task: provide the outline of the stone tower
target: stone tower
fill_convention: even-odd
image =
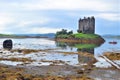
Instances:
[[[81,19],[79,19],[78,27],[78,31],[83,33],[87,33],[94,34],[95,32],[95,19],[92,15],[92,17],[87,17],[89,18],[84,17],[84,19],[79,18]]]

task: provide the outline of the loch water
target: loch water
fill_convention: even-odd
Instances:
[[[24,55],[20,53],[12,53],[9,51],[4,51],[3,47],[2,44],[3,46],[3,41],[7,39],[8,38],[1,38],[0,41],[0,50],[2,53],[0,54],[0,58],[12,58],[12,57],[16,58],[20,58],[24,57],[25,58],[29,58],[33,60],[35,60],[36,61],[30,64],[27,65],[31,65],[38,66],[45,65],[49,65],[52,63],[49,61],[63,61],[67,64],[72,65],[76,65],[81,64],[80,60],[83,59],[84,59],[84,63],[82,62],[83,64],[87,62],[88,60],[89,62],[89,59],[81,56],[77,54],[63,54],[61,53],[68,52],[74,52],[74,53],[79,51],[80,52],[87,52],[94,55],[94,56],[98,58],[98,60],[102,60],[97,57],[99,56],[105,52],[114,51],[120,51],[120,39],[116,38],[108,38],[104,37],[105,41],[106,42],[100,45],[90,47],[88,44],[86,47],[86,44],[77,44],[80,48],[79,48],[75,46],[76,44],[61,43],[57,42],[56,42],[53,40],[46,38],[23,38],[19,39],[11,38],[13,42],[13,49],[26,49],[43,50],[49,50],[49,52],[41,52],[28,54]],[[8,61],[1,60],[0,63],[6,64],[9,65],[17,65],[22,64],[22,62],[18,62]],[[115,41],[118,43],[116,44],[109,44],[110,41]],[[98,63],[98,65],[102,64],[100,63],[102,62]],[[120,63],[120,61],[117,62]],[[61,62],[60,66],[62,64]],[[43,61],[44,60],[46,61]],[[106,62],[105,63],[106,65]],[[109,67],[109,64],[108,65]]]

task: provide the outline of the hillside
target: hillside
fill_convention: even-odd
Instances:
[[[104,35],[101,37],[110,38],[115,38],[120,39],[120,35]]]
[[[48,38],[54,38],[55,36],[55,34],[53,33],[49,33],[45,34],[0,34],[0,38],[39,38],[43,37]]]

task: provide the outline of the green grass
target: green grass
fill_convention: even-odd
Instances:
[[[69,35],[65,34],[60,34],[62,35],[58,35],[57,38],[69,38]]]
[[[11,34],[0,34],[0,38],[11,38],[20,37],[12,34]]]
[[[100,36],[96,34],[85,34],[81,33],[77,33],[72,35],[76,38],[92,38],[90,39],[98,38]]]
[[[81,33],[78,33],[74,34],[70,34],[72,35],[65,34],[57,35],[57,38],[79,38],[90,39],[94,39],[100,37],[99,35],[95,34],[85,34]]]
[[[0,37],[6,37],[4,36],[9,37],[11,37],[12,35],[12,37],[16,35],[10,34],[0,34]]]
[[[75,47],[81,49],[85,48],[89,49],[90,48],[94,48],[98,46],[95,44],[75,44],[74,48]]]
[[[5,34],[0,34],[0,36],[9,36],[11,35]]]

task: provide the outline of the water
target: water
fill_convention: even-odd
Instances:
[[[66,52],[72,52],[77,53],[78,51],[81,52],[87,52],[95,56],[95,57],[98,61],[98,62],[94,64],[98,67],[108,67],[112,65],[108,63],[100,58],[99,55],[100,55],[104,52],[109,51],[120,51],[120,39],[107,38],[103,38],[107,41],[105,43],[99,46],[97,45],[91,48],[79,48],[79,49],[74,45],[76,44],[60,43],[56,42],[53,40],[48,39],[44,38],[28,38],[16,39],[12,39],[13,43],[13,49],[27,49],[44,50],[49,50],[47,51],[43,51],[35,53],[25,54],[16,52],[12,53],[9,51],[4,51],[2,45],[4,40],[6,40],[6,38],[2,38],[1,40],[0,38],[0,49],[3,53],[0,54],[0,58],[29,58],[36,61],[29,63],[25,64],[22,62],[18,62],[6,60],[1,60],[0,63],[6,64],[9,65],[23,65],[23,64],[28,66],[32,65],[33,66],[49,65],[55,63],[57,65],[65,65],[65,64],[77,66],[78,65],[86,65],[86,63],[92,60],[92,58],[86,57],[79,54],[63,54]],[[118,43],[116,44],[109,44],[110,41],[115,41]],[[79,44],[82,46],[84,45]],[[120,62],[120,61],[118,61],[119,64]],[[115,62],[117,63],[117,61]]]
[[[41,39],[35,38],[24,38],[20,39],[12,39],[13,43],[13,49],[44,49],[55,48],[55,41],[47,40],[49,39],[39,38]],[[7,39],[0,39],[0,49],[2,49],[2,42]]]
[[[114,38],[105,38],[104,36],[105,42],[105,43],[100,46],[96,48],[95,49],[95,54],[97,55],[98,54],[102,54],[103,52],[114,51],[120,51],[120,39]],[[110,44],[108,43],[112,41],[116,41],[118,43],[116,44]]]

